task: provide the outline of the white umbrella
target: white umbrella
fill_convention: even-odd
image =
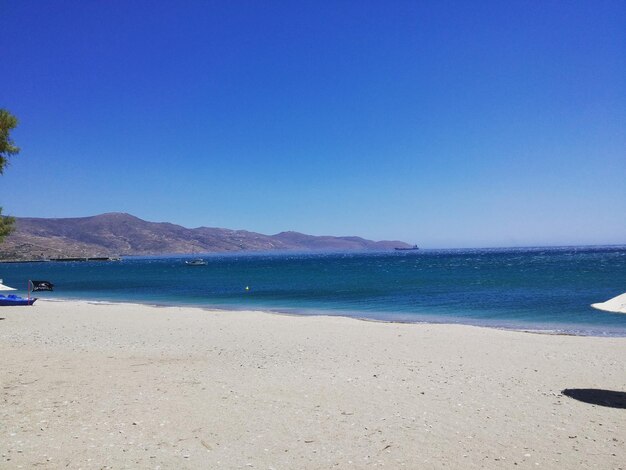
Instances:
[[[624,293],[604,302],[591,304],[591,307],[601,310],[606,311],[618,313],[626,313],[626,293]]]
[[[0,291],[13,291],[17,289],[13,288],[12,288],[2,284],[2,279],[0,279]]]

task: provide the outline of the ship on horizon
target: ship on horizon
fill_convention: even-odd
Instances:
[[[411,247],[395,247],[394,249],[397,251],[408,251],[419,250],[419,246],[415,245]]]

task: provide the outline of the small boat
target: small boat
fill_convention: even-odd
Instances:
[[[416,245],[412,246],[414,247],[396,247],[395,250],[398,251],[408,251],[419,250],[419,247]]]
[[[38,298],[30,298],[26,299],[19,296],[13,295],[3,296],[5,295],[0,295],[0,306],[13,306],[32,305]]]
[[[199,258],[200,259],[196,259],[185,261],[185,264],[189,266],[200,266],[205,265],[208,263],[204,260]]]

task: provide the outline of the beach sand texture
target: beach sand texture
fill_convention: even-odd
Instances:
[[[191,308],[161,308],[137,305],[39,301],[34,307],[7,307],[0,309],[0,392],[0,468],[324,469],[331,468],[583,468],[626,469],[626,410],[588,404],[560,395],[565,388],[595,388],[626,392],[626,339],[543,335],[456,325],[386,324],[336,317],[295,317],[257,312],[217,312]]]

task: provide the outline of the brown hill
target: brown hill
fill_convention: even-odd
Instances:
[[[233,251],[300,250],[304,251],[313,250],[387,250],[396,247],[408,247],[406,243],[395,241],[383,241],[377,242],[357,237],[312,236],[295,232],[284,232],[274,235],[267,235],[241,230],[203,227],[191,229],[174,224],[149,222],[125,213],[110,213],[90,217],[53,219],[41,218],[17,218],[15,231],[0,246],[0,260],[31,260],[55,258],[136,255],[153,255],[181,253],[199,253]]]

